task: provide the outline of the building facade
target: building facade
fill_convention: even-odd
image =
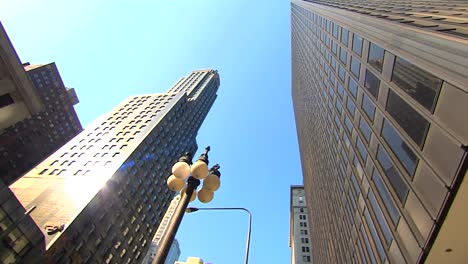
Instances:
[[[159,243],[162,237],[167,233],[167,229],[170,221],[171,221],[176,209],[179,205],[181,196],[179,195],[175,196],[171,202],[157,230],[155,235],[152,240],[148,251],[142,263],[145,264],[152,264],[156,255],[157,251],[159,247]],[[180,248],[177,239],[175,239],[171,246],[170,250],[165,260],[165,264],[173,264],[179,258],[180,254]]]
[[[196,257],[188,257],[186,262],[180,261],[175,262],[175,264],[204,264],[204,263],[203,259]]]
[[[468,253],[463,248],[467,243],[468,229],[461,223],[467,216],[461,205],[467,201],[465,176],[467,167],[468,123],[465,116],[468,111],[468,44],[467,9],[455,1],[436,2],[430,1],[307,1],[293,0],[291,4],[293,97],[311,231],[313,261],[320,263],[463,263],[468,259]]]
[[[291,204],[290,215],[290,245],[292,252],[291,254],[292,258],[292,264],[299,264],[312,263],[312,253],[310,237],[310,233],[308,221],[308,212],[304,188],[303,186],[291,186],[291,195],[290,200]]]
[[[83,130],[73,105],[79,102],[73,88],[66,88],[61,78],[55,63],[36,65],[27,64],[22,65],[6,33],[0,23],[0,153],[2,157],[0,161],[0,177],[8,186]]]
[[[183,78],[167,93],[136,96],[130,97],[108,114],[97,120],[64,146],[17,181],[10,187],[24,208],[36,207],[29,215],[41,229],[45,237],[46,248],[45,261],[52,263],[132,263],[141,261],[174,194],[167,189],[166,180],[170,174],[172,166],[184,152],[195,152],[197,148],[196,139],[197,132],[216,98],[216,93],[219,86],[219,76],[216,70],[202,70],[193,72],[188,76]]]

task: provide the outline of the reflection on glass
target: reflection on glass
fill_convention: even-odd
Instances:
[[[402,176],[395,167],[391,161],[388,155],[385,151],[381,145],[379,145],[377,155],[377,159],[385,172],[388,179],[396,193],[398,197],[403,204],[408,194],[408,187],[404,181]]]
[[[353,51],[357,53],[357,54],[361,56],[362,54],[362,48],[363,40],[358,34],[354,33],[353,39],[353,43],[352,47]]]
[[[354,75],[356,77],[359,79],[360,68],[361,64],[360,64],[359,60],[354,57],[351,57],[351,71]]]
[[[332,50],[333,54],[335,54],[336,56],[337,52],[338,46],[336,42],[334,41],[332,41]]]
[[[347,103],[347,107],[348,111],[352,114],[353,118],[355,114],[356,107],[352,100],[349,98],[348,97]]]
[[[335,22],[333,25],[333,35],[337,40],[338,38],[338,33],[339,27]]]
[[[375,108],[374,104],[373,104],[371,99],[370,98],[367,94],[363,94],[363,96],[362,107],[367,116],[373,121],[374,120]]]
[[[397,56],[396,58],[392,75],[392,81],[395,83],[404,91],[423,106],[430,111],[434,110],[438,94],[442,84],[442,80],[409,62]]]
[[[367,236],[367,235],[364,230],[364,226],[361,226],[361,233],[365,242],[366,247],[367,249],[368,255],[369,253],[370,260],[372,264],[376,264],[377,263],[375,257],[374,252],[373,254],[372,248],[370,244],[369,239]]]
[[[342,97],[343,99],[344,93],[344,88],[340,82],[338,82],[338,93],[341,99]]]
[[[340,101],[341,100],[336,100],[336,101],[335,105],[339,112],[341,114],[343,110],[343,107]]]
[[[371,134],[372,134],[371,129],[367,123],[364,118],[361,117],[360,119],[359,126],[360,131],[361,131],[365,138],[368,143],[370,142]]]
[[[349,31],[347,29],[343,28],[342,27],[341,36],[341,42],[346,46],[348,45],[348,41]]]
[[[343,82],[345,81],[346,73],[345,69],[340,65],[339,66],[339,77]]]
[[[374,224],[367,209],[365,209],[364,216],[365,214],[366,221],[369,228],[374,241],[377,248],[378,253],[381,261],[384,262],[386,258],[385,251],[383,247]]]
[[[378,97],[380,82],[380,80],[371,72],[367,69],[366,68],[365,84],[364,84],[374,98],[377,99]]]
[[[391,90],[389,91],[386,109],[387,111],[395,120],[400,126],[414,141],[418,145],[422,148],[429,126],[429,122],[421,115],[407,103],[399,97],[396,93]]]
[[[346,65],[347,63],[347,51],[343,48],[341,48],[340,51],[340,61],[344,64]]]
[[[368,61],[370,65],[371,65],[381,72],[382,70],[384,55],[384,49],[373,43],[370,43]]]
[[[417,157],[408,145],[400,136],[394,127],[390,123],[386,118],[384,121],[382,132],[382,136],[388,144],[393,152],[395,154],[406,170],[410,175],[414,175],[419,159]]]
[[[368,153],[363,143],[359,137],[357,137],[356,142],[356,146],[360,155],[364,162],[366,162],[368,154]]]
[[[349,90],[355,99],[356,98],[357,98],[358,85],[356,81],[353,78],[349,78],[349,84],[348,86]]]
[[[379,223],[380,229],[381,229],[385,239],[387,245],[391,245],[390,244],[393,239],[393,237],[389,226],[380,207],[372,190],[370,190],[368,196],[371,203],[372,209]]]
[[[351,121],[347,115],[345,115],[345,122],[347,130],[349,133],[350,135],[352,132],[353,126]]]
[[[372,179],[374,182],[379,194],[383,201],[385,205],[393,223],[396,226],[400,217],[400,214],[398,208],[395,203],[380,174],[377,170],[378,169],[374,169],[374,173],[373,174]]]

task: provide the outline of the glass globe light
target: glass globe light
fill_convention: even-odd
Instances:
[[[188,163],[182,161],[178,161],[180,162],[175,163],[173,167],[172,168],[172,172],[175,177],[183,180],[190,176],[190,167]]]
[[[173,175],[172,175],[168,178],[167,183],[167,185],[171,191],[179,191],[183,188],[185,183],[184,180],[178,178]]]
[[[206,178],[208,174],[208,167],[206,162],[202,160],[199,160],[195,162],[191,168],[191,172],[193,177],[200,180]]]
[[[220,177],[214,174],[215,173],[210,173],[205,179],[203,183],[203,188],[205,189],[213,192],[218,190],[220,186]]]
[[[208,203],[213,200],[214,196],[214,192],[206,189],[204,188],[202,188],[198,193],[198,198],[200,202],[204,203]]]

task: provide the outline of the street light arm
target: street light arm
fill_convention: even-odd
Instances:
[[[240,207],[219,207],[201,208],[193,207],[189,207],[186,209],[186,213],[197,212],[195,211],[203,210],[207,210],[205,211],[212,210],[241,210],[247,212],[249,216],[249,222],[247,238],[246,253],[245,260],[245,264],[248,264],[249,253],[250,249],[251,229],[252,221],[252,215],[250,211],[248,209]]]

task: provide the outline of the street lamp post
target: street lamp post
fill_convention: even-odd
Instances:
[[[168,178],[167,183],[170,190],[175,191],[181,191],[181,199],[175,211],[173,216],[168,225],[167,230],[160,241],[158,250],[154,259],[153,264],[163,264],[168,254],[189,202],[194,201],[197,195],[196,189],[204,179],[202,188],[198,193],[198,198],[201,202],[206,203],[210,202],[214,197],[214,193],[220,186],[220,174],[219,170],[220,166],[217,164],[208,171],[208,152],[210,151],[210,147],[208,146],[198,160],[192,165],[192,156],[189,152],[182,156],[179,160],[172,168],[172,175]]]
[[[241,210],[247,212],[249,216],[249,223],[247,237],[247,241],[245,257],[245,264],[248,264],[249,253],[250,247],[251,230],[252,220],[252,216],[251,212],[247,209],[246,208],[230,207],[224,207],[208,208],[204,208],[188,207],[186,210],[187,213],[190,213],[195,212],[201,210]]]

